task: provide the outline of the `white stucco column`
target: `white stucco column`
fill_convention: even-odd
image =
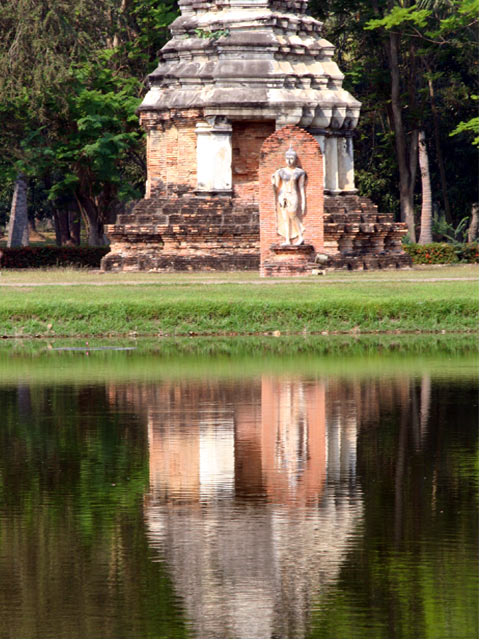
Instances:
[[[338,155],[338,173],[339,179],[338,186],[341,191],[345,193],[356,193],[357,191],[354,180],[354,164],[353,141],[352,136],[339,138],[337,139]]]
[[[356,415],[351,416],[346,416],[343,418],[341,438],[340,461],[341,472],[344,477],[347,476],[354,477],[356,469],[357,435],[358,429]]]
[[[215,121],[211,122],[201,122],[196,125],[197,143],[197,191],[202,192],[231,192],[232,188],[232,128],[231,123]]]
[[[325,169],[326,173],[325,182],[325,189],[333,194],[337,194],[342,191],[339,187],[338,164],[338,155],[337,142],[338,138],[334,136],[327,136],[325,144]]]

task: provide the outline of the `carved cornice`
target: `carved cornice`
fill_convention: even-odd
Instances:
[[[334,46],[322,37],[322,23],[305,14],[307,0],[215,0],[208,2],[197,0],[182,0],[180,4],[182,15],[171,24],[172,39],[162,48],[158,67],[149,77],[150,89],[139,110],[148,112],[195,107],[210,113],[224,113],[231,118],[255,117],[261,119],[266,110],[274,109],[277,122],[322,128],[355,128],[361,104],[342,88],[343,76],[333,58]]]

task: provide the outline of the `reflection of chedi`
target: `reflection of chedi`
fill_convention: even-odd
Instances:
[[[264,378],[261,383],[209,386],[201,390],[201,400],[188,388],[163,393],[148,408],[151,490],[145,501],[145,513],[151,545],[166,559],[175,586],[182,595],[186,611],[197,637],[298,637],[306,634],[312,600],[320,590],[336,578],[348,547],[348,540],[360,518],[362,511],[360,496],[355,486],[356,428],[355,414],[346,405],[326,419],[324,383]],[[167,401],[172,392],[177,396],[175,404]]]

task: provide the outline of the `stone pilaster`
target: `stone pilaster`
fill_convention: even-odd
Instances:
[[[341,137],[337,139],[338,167],[338,186],[341,192],[347,194],[352,194],[357,192],[354,180],[354,159],[353,140],[350,134],[350,136]]]
[[[325,186],[325,190],[332,195],[338,194],[342,191],[339,187],[338,154],[338,137],[330,135],[326,138],[325,145],[325,167],[326,173]]]
[[[319,145],[322,156],[323,165],[323,169],[324,183],[326,179],[326,167],[325,163],[326,153],[326,140],[325,133],[311,133]],[[325,189],[325,183],[324,186]]]
[[[232,128],[231,124],[222,119],[212,118],[205,122],[200,122],[196,124],[197,144],[197,193],[211,193],[231,195],[232,191]]]

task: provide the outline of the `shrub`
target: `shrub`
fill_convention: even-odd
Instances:
[[[27,247],[4,248],[0,248],[0,267],[5,268],[19,269],[30,268],[41,268],[53,266],[70,266],[99,268],[102,257],[109,252],[109,247],[68,247],[46,246],[25,246]]]
[[[479,246],[477,242],[458,245],[456,248],[458,258],[461,262],[470,263],[479,263]]]
[[[444,243],[431,243],[426,245],[412,244],[404,245],[404,250],[412,259],[414,264],[445,264],[454,263],[459,261],[455,245]]]

